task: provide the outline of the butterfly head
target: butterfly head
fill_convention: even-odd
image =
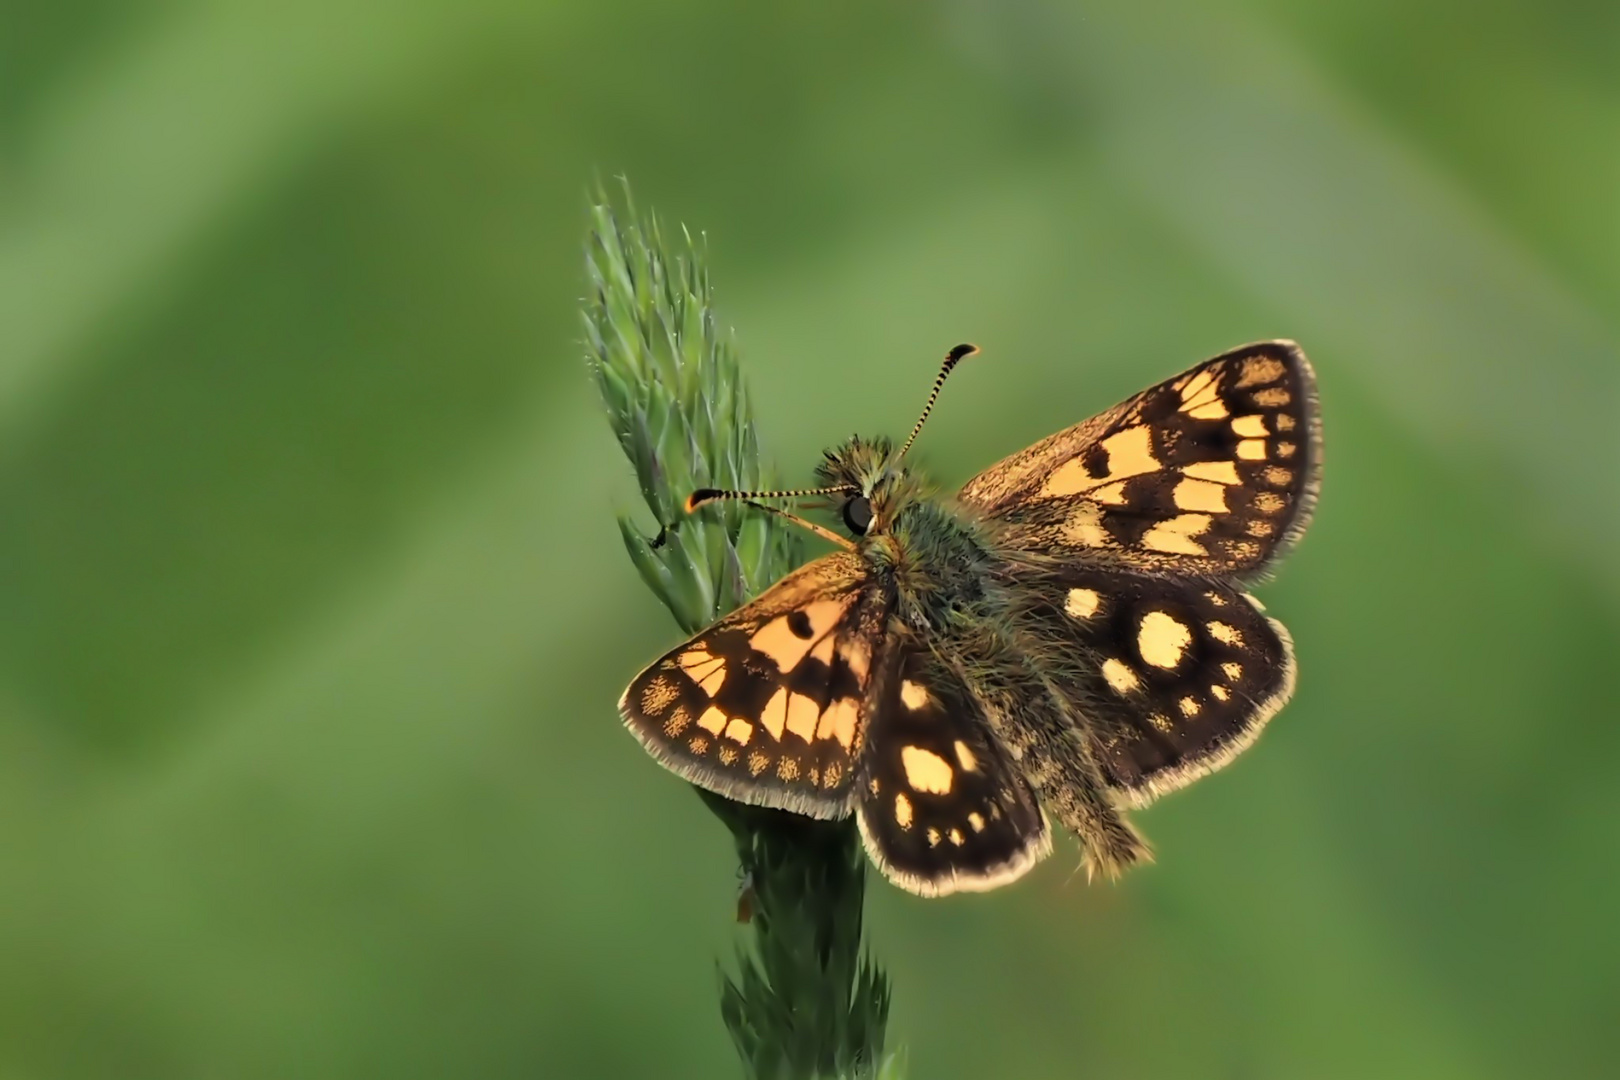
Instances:
[[[755,492],[700,489],[688,497],[685,509],[688,513],[716,499],[741,499],[848,547],[850,543],[822,528],[779,509],[762,505],[754,500],[834,496],[841,523],[857,538],[885,533],[908,503],[916,501],[923,493],[922,484],[911,476],[901,462],[926,421],[950,372],[962,360],[978,352],[976,345],[960,344],[949,351],[924,408],[904,444],[896,452],[891,441],[885,438],[865,439],[856,435],[826,453],[817,470],[820,487],[794,490]]]
[[[893,497],[905,475],[891,441],[885,438],[867,439],[852,435],[847,441],[827,452],[817,468],[818,478],[829,492],[834,493],[841,501],[836,504],[839,518],[852,535],[859,537],[882,530],[884,523],[892,519]]]

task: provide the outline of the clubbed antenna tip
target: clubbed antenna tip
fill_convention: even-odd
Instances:
[[[920,432],[932,409],[947,378],[956,365],[962,360],[976,354],[980,351],[977,346],[969,343],[963,343],[955,346],[949,350],[920,417],[917,421],[895,460],[902,459]]]

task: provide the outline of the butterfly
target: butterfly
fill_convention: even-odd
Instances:
[[[904,460],[954,367],[976,348],[952,348],[905,444],[855,437],[823,455],[816,488],[776,492],[696,491],[686,502],[689,513],[717,499],[739,499],[810,529],[837,545],[652,664],[633,679],[618,704],[625,723],[657,760],[684,779],[735,800],[831,820],[855,814],[870,859],[895,885],[925,896],[992,889],[1020,877],[1052,850],[1050,814],[1079,838],[1088,870],[1114,876],[1152,854],[1125,814],[1220,768],[1249,746],[1293,692],[1296,668],[1289,633],[1244,589],[1265,574],[1306,528],[1319,488],[1321,435],[1312,367],[1294,342],[1273,340],[1225,352],[994,465],[949,497],[939,496]],[[760,501],[831,496],[847,536]]]

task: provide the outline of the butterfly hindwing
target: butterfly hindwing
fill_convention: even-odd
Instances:
[[[863,559],[839,552],[811,562],[647,668],[633,680],[619,703],[625,723],[660,761],[683,778],[738,801],[827,818],[847,815],[851,785],[866,737],[864,706],[890,599],[871,582]]]
[[[1255,600],[1231,584],[1070,567],[1029,582],[1027,624],[1042,641],[1055,670],[1066,674],[1054,682],[1085,721],[1095,756],[1122,802],[1139,807],[1220,767],[1246,748],[1293,692],[1294,666],[1291,642],[1283,625],[1266,617]]]
[[[1051,838],[1036,797],[965,687],[922,651],[893,656],[889,673],[878,687],[856,793],[859,821],[870,857],[894,883],[913,892],[931,896],[991,889],[1021,876],[1051,850]]]
[[[1313,375],[1304,354],[1292,343],[1278,341],[1247,346],[1218,356],[1139,394],[1110,411],[1050,437],[992,467],[969,482],[959,496],[1005,526],[1005,542],[1025,550],[1086,559],[1098,564],[1203,575],[1251,575],[1262,569],[1303,531],[1315,498],[1319,468],[1319,431]]]

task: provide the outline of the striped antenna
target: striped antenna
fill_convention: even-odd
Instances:
[[[822,488],[750,492],[715,489],[697,489],[688,496],[684,510],[689,514],[706,503],[719,500],[738,500],[751,501],[761,499],[796,498],[852,492],[859,490],[846,485],[838,485]]]
[[[924,409],[902,448],[894,460],[897,461],[905,455],[921,430],[932,409],[949,374],[960,361],[979,352],[977,346],[964,343],[953,347],[948,353],[933,386]]]

